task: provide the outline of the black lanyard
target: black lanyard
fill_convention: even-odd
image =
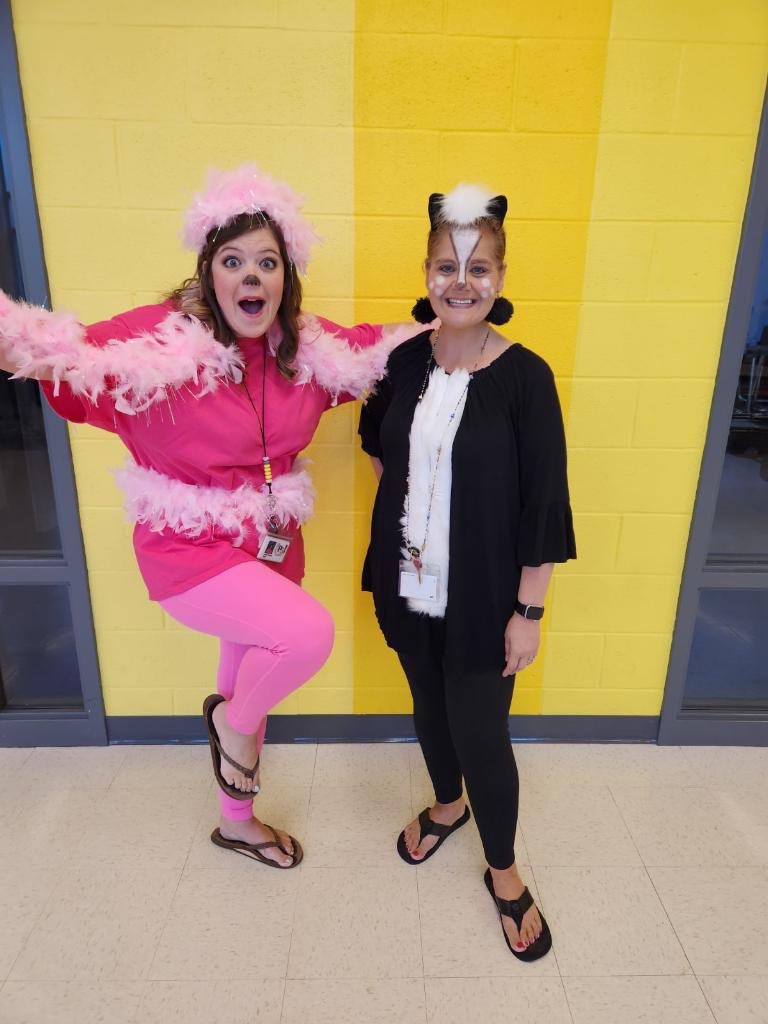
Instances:
[[[266,350],[267,341],[265,337],[263,344],[262,400],[262,414],[259,414],[247,384],[247,375],[243,374],[243,383],[249,400],[258,421],[261,435],[263,454],[262,461],[265,480],[268,492],[268,524],[271,530],[277,531],[280,525],[276,512],[276,501],[272,489],[273,477],[271,463],[268,452],[265,426],[266,420],[266,405],[265,401],[266,387],[267,354]]]

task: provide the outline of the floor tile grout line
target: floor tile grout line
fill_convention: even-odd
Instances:
[[[153,953],[148,965],[146,975],[142,980],[146,982],[150,980],[150,975],[169,923],[174,902],[179,891],[184,875],[184,870],[189,855],[189,851],[184,865],[179,872],[175,889],[169,901],[167,910],[163,924]]]
[[[136,1006],[135,1014],[133,1017],[133,1024],[137,1024],[144,1019],[143,1013],[149,982],[149,978],[140,979],[142,986],[142,991]]]
[[[625,817],[624,813],[617,799],[613,789],[613,784],[609,783],[607,786],[610,797],[618,813],[624,827],[643,867],[646,868],[646,864],[631,828]]]
[[[310,801],[311,799],[311,792],[314,786],[318,758],[319,748],[319,744],[315,743],[314,746],[314,757],[312,763],[312,773],[310,781]]]
[[[642,978],[656,979],[689,978],[694,977],[694,974],[681,973],[661,974],[657,971],[653,972],[628,973],[625,971],[618,973],[588,974],[581,973],[569,974],[564,976],[564,981],[577,980],[599,981],[600,980],[623,979],[632,980]],[[738,976],[741,977],[752,977],[753,975]],[[722,975],[725,977],[729,977],[733,975]]]
[[[712,1024],[719,1024],[719,1019],[709,999],[699,976],[694,973],[694,977],[705,1001],[712,1017]]]
[[[284,979],[286,983],[289,979],[291,959],[291,955],[293,946],[293,940],[296,929],[296,919],[299,902],[299,898],[304,880],[304,874],[302,865],[298,866],[299,875],[291,915],[289,939],[285,965],[285,974]],[[291,978],[290,980],[300,980]]]
[[[685,959],[693,974],[695,973],[687,951],[673,923],[667,908],[663,901],[653,880],[650,873],[649,868],[644,859],[633,834],[624,816],[624,814],[616,798],[611,785],[608,788],[615,805],[635,847],[642,864],[642,868],[652,887],[659,903],[677,941],[683,954]]]
[[[57,885],[62,876],[63,872],[60,867],[56,874],[55,880],[51,887],[49,895],[43,902],[40,910],[34,918],[26,935],[19,949],[10,966],[6,977],[3,983],[3,988],[7,981],[11,980],[11,975],[15,966],[28,944],[36,927],[43,918],[49,906],[57,893]],[[73,872],[77,873],[80,869],[76,867]]]
[[[281,1006],[281,1016],[278,1020],[282,1020],[282,1008],[285,998],[285,992],[289,978],[293,940],[296,929],[296,921],[299,903],[299,899],[304,882],[304,866],[301,864],[297,866],[298,876],[291,917],[288,947],[285,964],[283,999]],[[319,745],[316,744],[313,765],[312,779],[309,787],[306,814],[306,826],[308,829],[311,818],[311,809],[314,781]]]
[[[673,923],[667,908],[662,899],[654,882],[647,865],[643,862],[643,868],[650,883],[668,921],[687,963],[692,973],[695,977],[696,973],[691,962],[687,951]]]
[[[284,1019],[285,1001],[287,982],[288,961],[286,961],[286,975],[282,980],[282,991],[279,1014],[277,1018],[278,1024],[282,1024]],[[289,957],[290,955],[290,947],[289,949]]]
[[[534,865],[529,864],[528,866],[536,892],[538,900],[541,904],[539,913],[544,914],[544,907],[540,889],[536,877]],[[551,951],[557,968],[558,976],[565,990],[565,986],[562,970],[557,954],[556,946],[553,937]]]
[[[428,1011],[425,966],[424,960],[423,939],[420,893],[419,882],[419,866],[415,865],[415,886],[416,890],[420,957],[421,964],[422,986],[424,997],[424,1020],[426,1024],[428,1020]],[[415,797],[413,773],[413,766],[410,749],[408,749],[407,753],[410,803],[410,809],[409,814],[415,814]]]
[[[561,972],[559,978],[563,992],[567,1010],[572,1024],[576,1024],[576,1020],[568,996],[567,986]],[[558,964],[558,971],[560,971],[559,962]]]

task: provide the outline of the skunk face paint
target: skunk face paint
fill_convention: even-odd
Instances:
[[[428,283],[428,290],[433,291],[437,298],[441,298],[445,292],[446,289],[449,282],[447,278],[438,274],[435,278]]]
[[[455,228],[450,231],[451,238],[458,264],[458,271],[457,284],[466,285],[466,273],[467,265],[480,240],[481,234],[479,230],[474,228]]]
[[[435,243],[426,270],[426,282],[434,312],[447,325],[462,327],[481,322],[491,309],[496,294],[503,286],[504,268],[498,264],[495,239],[490,231],[454,228],[441,232]]]

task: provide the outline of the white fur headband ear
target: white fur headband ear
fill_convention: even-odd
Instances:
[[[486,217],[494,217],[503,223],[507,210],[507,198],[502,195],[495,195],[487,187],[477,184],[460,183],[448,194],[434,193],[429,197],[428,210],[432,229],[443,223],[459,226],[469,226]]]

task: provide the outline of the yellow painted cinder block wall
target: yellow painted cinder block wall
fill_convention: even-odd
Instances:
[[[309,211],[325,238],[307,281],[307,307],[343,321],[403,318],[423,286],[420,270],[426,232],[425,197],[465,179],[483,180],[510,196],[507,292],[518,310],[506,333],[546,356],[555,371],[566,417],[580,558],[556,572],[541,659],[517,681],[514,710],[520,713],[655,714],[660,707],[682,564],[768,65],[768,9],[762,0],[583,0],[492,0],[476,9],[454,0],[378,3],[368,0],[241,0],[218,6],[196,0],[12,0],[45,252],[54,301],[92,320],[155,298],[189,272],[192,259],[177,244],[180,210],[210,164],[225,166],[253,158],[307,194]],[[217,652],[213,642],[176,627],[145,597],[109,468],[123,459],[119,442],[86,428],[75,428],[72,440],[106,704],[108,714],[193,714],[211,686]],[[410,705],[396,661],[380,640],[368,597],[357,592],[374,484],[355,443],[356,410],[349,406],[328,415],[312,448],[319,494],[317,516],[307,529],[308,588],[329,606],[337,622],[337,646],[328,667],[279,709],[287,713],[406,712]]]
[[[527,342],[549,360],[560,382],[570,381],[573,372],[578,316],[587,244],[611,7],[610,0],[593,0],[578,17],[568,5],[493,2],[473,11],[459,2],[434,3],[424,17],[417,17],[406,2],[384,5],[368,0],[357,4],[356,71],[356,271],[358,316],[386,318],[424,293],[423,263],[427,230],[426,199],[432,191],[447,191],[460,180],[482,181],[509,196],[507,292],[518,309],[505,334]],[[381,644],[369,595],[358,595],[355,631],[356,709],[361,712],[405,712],[410,706],[397,658]],[[374,483],[364,456],[358,455],[356,501],[359,557],[364,548]],[[542,701],[541,673],[538,665],[517,679],[514,711],[538,714]],[[400,181],[393,201],[392,179]]]
[[[324,238],[306,283],[307,308],[349,324],[353,315],[353,1],[341,0],[308,4],[295,0],[240,0],[224,4],[170,0],[14,0],[12,7],[44,245],[53,301],[92,321],[157,298],[192,271],[194,258],[178,242],[182,209],[212,164],[226,168],[251,158],[307,195],[307,210]],[[108,715],[197,714],[215,679],[217,643],[178,627],[148,600],[133,559],[129,527],[123,520],[120,495],[108,470],[124,460],[118,440],[87,427],[75,427],[71,435],[106,708]],[[352,489],[353,415],[349,406],[328,414],[311,449],[321,512],[308,531],[307,588],[327,604],[336,619],[339,640],[324,671],[277,710],[285,712],[352,711],[351,615],[353,547],[349,498]]]
[[[732,4],[613,0],[588,243],[567,426],[571,455],[572,487],[580,534],[580,562],[564,569],[555,580],[549,654],[544,666],[543,712],[656,714],[661,705],[680,583],[725,316],[751,172],[768,65],[768,7],[758,0],[740,0]]]
[[[507,284],[517,314],[505,332],[545,356],[555,370],[567,427],[579,560],[555,570],[542,653],[535,666],[518,677],[512,711],[551,714],[656,714],[660,709],[689,525],[768,68],[768,7],[760,0],[723,4],[693,0],[596,0],[578,4],[500,0],[472,9],[454,0],[418,6],[360,0],[356,44],[356,263],[358,316],[387,316],[424,291],[420,270],[426,233],[425,197],[463,180],[481,180],[509,195]],[[355,646],[356,710],[363,712],[404,712],[410,704],[396,660],[380,641],[368,595],[356,598]],[[365,459],[358,457],[356,497],[357,555],[362,557],[373,485]]]

